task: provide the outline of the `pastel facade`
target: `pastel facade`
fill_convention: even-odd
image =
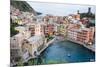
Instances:
[[[68,30],[68,38],[72,40],[77,41],[77,43],[84,44],[88,44],[90,41],[92,43],[93,40],[94,30],[90,28],[86,28],[82,29],[78,30],[80,29],[74,29]]]
[[[32,58],[34,58],[38,56],[39,54],[39,50],[40,52],[42,48],[43,50],[44,42],[44,37],[40,36],[33,36],[28,39],[25,39],[22,44],[22,47],[23,59],[26,60],[31,57]]]

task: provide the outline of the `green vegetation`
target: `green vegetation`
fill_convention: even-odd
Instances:
[[[22,59],[20,59],[17,65],[18,66],[23,66]]]
[[[35,64],[34,59],[30,59],[28,62],[28,65],[34,65]]]
[[[15,30],[15,27],[19,25],[17,23],[13,23],[11,19],[10,20],[11,24],[10,25],[10,35],[11,37],[17,34],[19,32]]]
[[[50,60],[46,63],[49,64],[57,64],[64,63],[68,63],[65,61],[58,61]]]
[[[39,65],[50,64],[54,64],[65,63],[69,63],[63,60],[62,61],[58,61],[50,60],[47,62],[44,61],[46,60],[41,57],[38,58],[31,59],[26,63],[22,63],[20,62],[16,65],[18,66],[22,66],[22,65],[26,66],[31,65]]]
[[[55,37],[49,36],[47,38],[47,42],[53,39]]]
[[[33,58],[35,59],[31,59],[27,62],[28,64],[29,65],[37,65],[41,64],[42,61],[41,58]]]
[[[18,9],[22,11],[23,11],[27,12],[26,11],[30,12],[34,12],[35,14],[36,16],[36,14],[32,7],[25,1],[21,1],[11,0],[11,5]]]
[[[27,63],[23,63],[24,66],[31,65],[40,65],[45,63],[44,60],[44,58],[43,60],[40,56],[39,58],[30,59]]]
[[[95,14],[89,13],[80,13],[80,18],[89,17],[93,19],[95,19]]]
[[[20,10],[20,11],[29,12],[31,12],[35,14],[33,15],[39,15],[43,13],[37,12],[25,1],[21,1],[11,0],[11,5]]]

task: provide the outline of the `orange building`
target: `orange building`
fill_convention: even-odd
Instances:
[[[94,33],[94,28],[89,28],[75,29],[74,28],[69,30],[68,31],[68,38],[80,44],[90,44],[91,43],[92,45]]]

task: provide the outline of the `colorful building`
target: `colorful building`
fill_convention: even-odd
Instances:
[[[44,25],[41,23],[37,23],[35,26],[35,35],[44,35]]]
[[[52,24],[47,24],[46,26],[45,24],[44,32],[45,30],[45,35],[50,35],[50,36],[54,34],[54,25]]]
[[[23,40],[22,47],[21,45],[22,49],[22,56],[24,60],[24,61],[30,58],[34,58],[38,56],[40,51],[43,49],[44,45],[44,39],[46,39],[42,36],[40,35],[38,36],[33,36],[28,39]]]
[[[73,28],[73,29],[68,30],[68,36],[69,40],[72,40],[78,43],[83,44],[89,44],[91,41],[91,45],[93,41],[94,29],[93,28],[89,28],[77,29]]]

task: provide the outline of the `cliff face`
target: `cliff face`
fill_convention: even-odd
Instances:
[[[18,9],[22,11],[26,11],[24,12],[28,11],[26,12],[31,12],[35,15],[39,14],[38,13],[25,1],[16,1],[12,0],[14,1],[11,0],[10,5],[11,5]]]

